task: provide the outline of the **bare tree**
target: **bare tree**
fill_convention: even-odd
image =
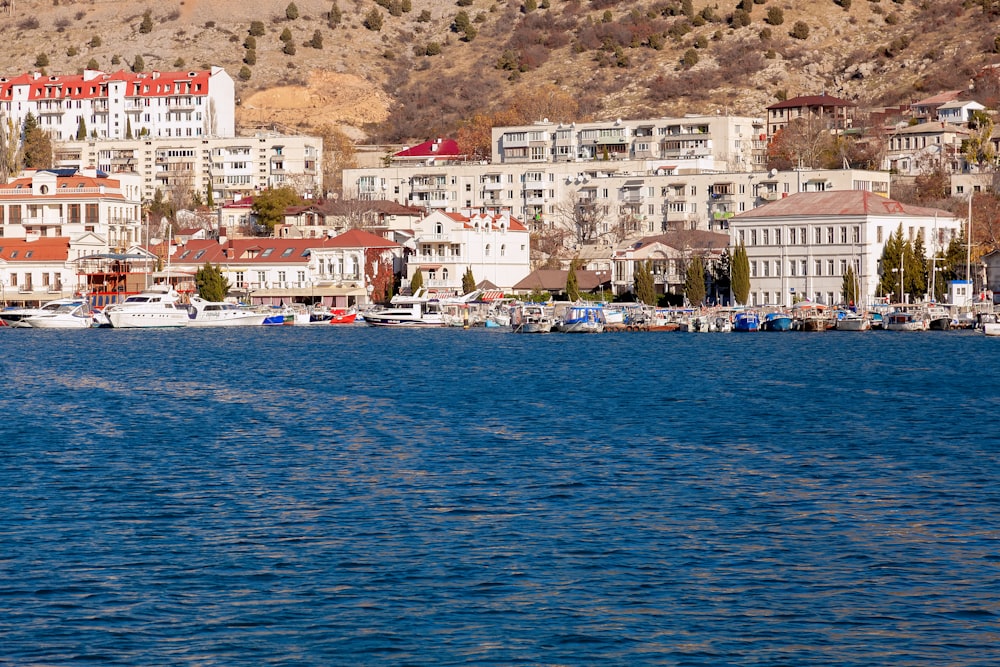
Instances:
[[[563,226],[568,233],[568,237],[578,245],[593,243],[601,239],[606,234],[606,227],[605,223],[608,212],[608,205],[606,201],[599,199],[594,195],[587,195],[582,193],[595,190],[576,189],[569,192],[565,200],[556,206],[557,223]]]
[[[0,183],[5,183],[10,176],[19,172],[22,164],[22,157],[19,143],[19,131],[13,120],[0,114]]]

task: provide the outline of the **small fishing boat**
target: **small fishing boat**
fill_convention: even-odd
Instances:
[[[548,308],[540,304],[528,303],[512,307],[511,312],[510,325],[513,333],[550,333],[554,323],[553,318]]]
[[[761,325],[762,331],[790,331],[792,328],[792,316],[788,313],[780,312],[771,312],[765,314]]]
[[[732,330],[738,332],[755,332],[760,330],[761,326],[761,322],[759,314],[753,311],[739,311],[733,316],[732,325]]]
[[[604,331],[606,321],[603,307],[591,305],[574,305],[567,309],[563,316],[555,325],[555,330],[567,333],[599,333]]]

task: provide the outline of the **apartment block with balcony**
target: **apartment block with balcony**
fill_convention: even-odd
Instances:
[[[547,163],[601,161],[649,160],[652,167],[675,163],[681,170],[703,170],[708,169],[746,171],[763,169],[766,161],[766,133],[763,119],[716,114],[645,120],[620,120],[586,123],[552,123],[546,120],[524,126],[496,127],[492,129],[493,162],[499,164]]]
[[[57,141],[68,141],[76,138],[82,128],[95,139],[124,139],[132,137],[171,138],[232,137],[235,133],[235,91],[233,79],[219,66],[208,70],[190,71],[132,73],[124,70],[110,74],[95,70],[85,70],[82,74],[50,75],[34,72],[11,77],[0,76],[0,113],[20,124],[30,112],[37,118],[41,127]]]
[[[141,179],[144,199],[152,199],[158,189],[166,195],[190,196],[194,192],[205,199],[210,189],[215,201],[233,200],[270,187],[291,186],[299,192],[319,196],[322,185],[322,139],[317,137],[280,135],[269,133],[259,133],[252,136],[224,138],[136,139],[70,141],[55,145],[55,162],[59,167],[80,168],[92,165],[110,174],[136,172]]]

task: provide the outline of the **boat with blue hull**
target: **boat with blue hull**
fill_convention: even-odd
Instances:
[[[732,330],[739,332],[755,332],[760,330],[761,326],[761,321],[758,313],[751,311],[742,311],[737,313],[733,317],[733,321]]]
[[[790,331],[792,328],[792,315],[782,312],[772,312],[765,315],[761,324],[762,331]]]
[[[574,305],[567,309],[564,315],[554,327],[558,331],[569,333],[600,333],[604,331],[606,322],[604,310],[601,306],[585,305]]]

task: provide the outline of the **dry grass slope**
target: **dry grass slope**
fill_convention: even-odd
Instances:
[[[325,124],[339,126],[352,136],[404,141],[450,133],[474,112],[499,110],[542,86],[555,86],[579,100],[582,113],[597,118],[630,117],[725,110],[758,115],[780,96],[827,92],[868,104],[893,104],[943,89],[967,86],[979,65],[996,60],[994,36],[980,6],[960,0],[770,0],[749,2],[749,26],[737,21],[743,0],[692,0],[693,16],[681,15],[682,0],[509,0],[401,0],[295,0],[298,18],[286,18],[289,0],[186,0],[156,3],[115,0],[16,0],[11,11],[0,14],[0,55],[7,75],[40,69],[35,63],[44,55],[48,72],[75,72],[92,63],[107,71],[131,67],[139,56],[147,68],[164,70],[224,66],[238,83],[240,127],[275,126],[306,131]],[[244,44],[252,21],[263,23],[248,81],[238,79],[247,53]],[[471,40],[452,28],[458,11],[465,11],[476,34]],[[380,31],[367,30],[363,21],[375,10],[384,20]],[[289,30],[295,54],[284,54],[281,33]],[[800,21],[809,29],[804,40],[790,35]],[[335,3],[343,16],[332,28],[328,16]],[[139,30],[146,11],[154,24],[149,33]],[[317,32],[323,41],[321,49],[308,45]]]

